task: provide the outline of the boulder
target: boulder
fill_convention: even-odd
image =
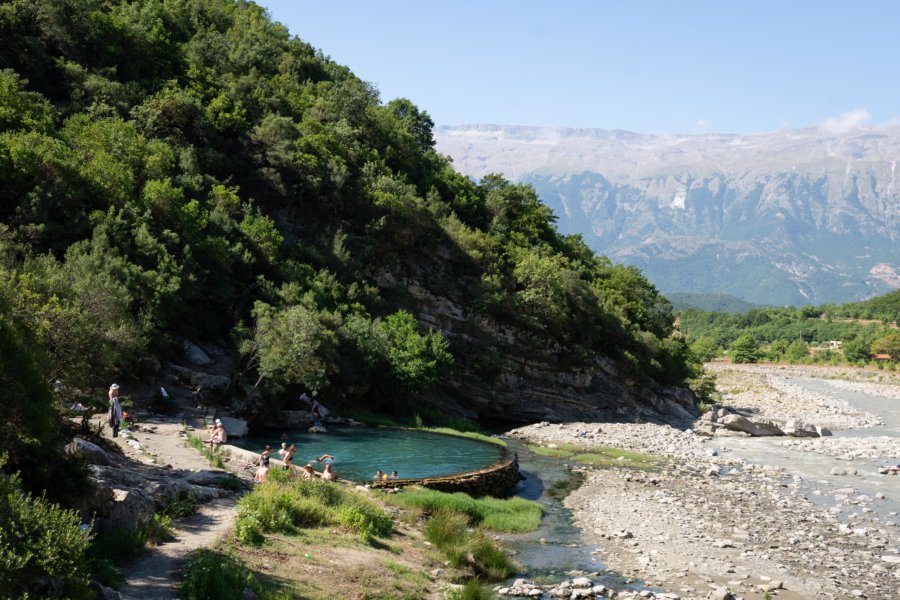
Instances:
[[[156,503],[150,496],[138,490],[132,489],[113,489],[113,504],[103,525],[108,528],[134,529],[150,520],[154,515],[156,508]]]
[[[187,483],[200,486],[211,487],[223,487],[228,488],[234,485],[235,477],[226,471],[219,471],[205,470],[189,474],[184,479]]]
[[[95,444],[78,437],[76,437],[70,443],[65,446],[64,451],[66,455],[82,457],[88,464],[103,465],[108,465],[110,461],[108,456],[104,450]]]
[[[117,591],[111,588],[104,586],[100,583],[92,580],[89,585],[90,588],[93,593],[95,599],[100,600],[121,600],[122,598],[121,594]]]
[[[783,431],[785,435],[796,437],[820,437],[816,427],[812,425],[796,419],[791,419],[786,422]]]
[[[206,352],[197,345],[184,339],[182,346],[185,357],[190,364],[197,366],[206,366],[210,365],[214,362],[206,353]]]
[[[225,376],[206,373],[170,364],[169,369],[177,382],[192,388],[199,394],[210,393],[223,394],[227,391],[231,384],[230,378]]]
[[[721,425],[730,430],[744,432],[754,436],[773,436],[784,435],[782,429],[775,423],[771,421],[762,419],[756,419],[752,420],[742,416],[733,414],[728,414],[718,421]]]
[[[221,417],[220,419],[230,439],[233,438],[245,437],[249,432],[249,427],[246,421],[231,417]]]
[[[832,436],[833,434],[828,428],[820,426],[815,426],[816,433],[821,437]]]

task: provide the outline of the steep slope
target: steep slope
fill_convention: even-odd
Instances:
[[[44,381],[64,380],[57,403],[103,398],[106,384],[125,375],[164,385],[165,363],[183,351],[185,338],[211,342],[237,366],[230,375],[178,370],[207,402],[236,402],[251,416],[273,411],[309,390],[327,402],[393,413],[519,419],[683,413],[693,399],[683,386],[698,371],[682,339],[672,336],[672,307],[638,271],[594,255],[579,238],[561,235],[531,187],[494,177],[475,185],[434,150],[431,117],[404,98],[382,103],[376,89],[285,30],[254,3],[232,0],[43,0],[8,4],[0,14],[0,318],[21,323],[37,341]]]
[[[558,216],[561,231],[582,234],[593,250],[640,267],[663,292],[723,292],[754,303],[797,304],[848,301],[867,297],[900,287],[900,199],[895,183],[896,163],[900,153],[900,126],[835,132],[815,128],[749,135],[650,136],[617,131],[485,126],[436,129],[437,148],[450,155],[461,170],[475,177],[496,171],[533,185]]]

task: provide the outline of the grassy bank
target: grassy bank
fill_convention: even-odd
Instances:
[[[581,464],[603,467],[620,467],[650,470],[657,468],[664,462],[665,458],[615,448],[596,446],[588,447],[569,444],[561,444],[551,447],[528,443],[527,445],[530,450],[541,455],[569,459]]]
[[[316,599],[351,597],[372,600],[403,598],[420,598],[442,593],[447,598],[487,598],[482,585],[514,574],[517,566],[488,536],[491,531],[518,532],[534,530],[540,523],[541,507],[535,503],[519,499],[472,498],[464,494],[448,494],[415,488],[395,494],[365,493],[332,483],[291,479],[282,471],[272,470],[270,482],[260,485],[239,501],[235,531],[215,548],[195,554],[189,565],[182,594],[186,598],[239,598],[244,586],[252,589],[259,599],[299,598]],[[450,584],[464,584],[460,589],[444,589]]]

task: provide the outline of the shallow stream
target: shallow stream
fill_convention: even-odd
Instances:
[[[509,449],[518,454],[520,471],[525,478],[516,488],[515,495],[527,499],[536,501],[545,507],[540,529],[530,533],[501,535],[497,538],[514,553],[514,559],[523,567],[523,571],[515,576],[538,580],[544,584],[556,583],[572,577],[566,573],[573,570],[588,573],[598,572],[599,576],[591,578],[613,589],[644,589],[639,582],[624,578],[617,572],[609,570],[591,554],[598,548],[584,541],[581,530],[573,524],[573,515],[561,500],[548,493],[555,485],[567,482],[572,477],[564,459],[539,455],[529,450],[525,444],[515,439],[507,439]]]

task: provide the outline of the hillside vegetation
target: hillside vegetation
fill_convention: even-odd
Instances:
[[[56,438],[55,409],[68,402],[102,399],[110,379],[153,373],[153,357],[165,360],[185,338],[216,341],[240,356],[237,391],[251,389],[266,403],[276,404],[286,391],[310,390],[373,410],[407,413],[426,389],[437,399],[463,361],[489,366],[496,358],[488,348],[462,359],[456,341],[420,325],[417,298],[382,282],[416,279],[486,319],[516,328],[526,348],[559,348],[563,367],[591,365],[597,352],[612,360],[632,380],[676,385],[697,374],[685,342],[672,334],[672,307],[638,271],[594,255],[579,236],[560,235],[553,215],[530,188],[491,175],[476,183],[456,172],[447,158],[435,152],[430,115],[403,98],[382,103],[376,89],[287,31],[255,4],[232,0],[22,0],[0,5],[0,272],[0,376],[4,389],[0,447],[8,449],[10,470],[42,464],[34,458]],[[54,397],[48,386],[58,378],[64,386]]]
[[[887,367],[893,369],[900,360],[900,332],[897,328],[897,321],[900,316],[900,290],[867,301],[836,306],[832,305],[779,308],[773,307],[754,308],[742,314],[703,311],[690,308],[679,312],[679,327],[689,340],[696,355],[708,361],[726,351],[734,362],[772,361],[846,363],[861,365],[871,362],[884,366],[884,358],[875,360],[873,355],[888,355]]]

